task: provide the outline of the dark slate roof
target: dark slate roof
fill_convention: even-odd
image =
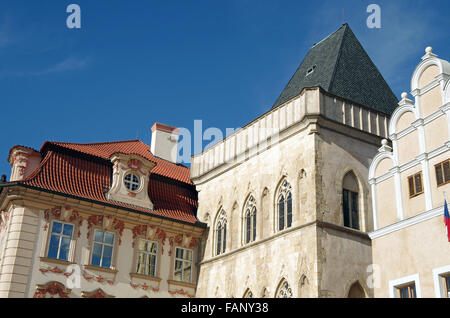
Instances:
[[[329,93],[387,114],[391,114],[397,106],[398,100],[348,25],[344,24],[340,29],[312,47],[273,106],[276,107],[286,102],[296,96],[306,87],[315,87],[319,86]],[[314,67],[314,71],[307,75],[308,70]]]

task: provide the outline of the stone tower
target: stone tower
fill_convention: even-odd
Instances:
[[[383,138],[387,137],[388,120],[397,103],[395,96],[347,24],[312,47],[278,99],[270,110],[208,149],[192,158],[191,177],[199,192],[198,218],[210,226],[204,242],[197,291],[197,297],[371,297],[374,293],[367,284],[368,268],[372,264],[371,243],[367,233],[373,230],[368,168]]]

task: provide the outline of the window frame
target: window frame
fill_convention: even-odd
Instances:
[[[90,250],[90,254],[88,266],[91,266],[103,269],[115,269],[115,263],[116,249],[117,241],[116,243],[118,233],[114,231],[110,231],[99,227],[97,228],[93,228],[92,231],[92,236]],[[104,263],[103,262],[103,253],[104,249],[103,248],[106,243],[109,247],[112,244],[102,242],[102,243],[95,241],[95,235],[96,231],[101,231],[105,233],[108,232],[108,233],[112,233],[114,236],[112,247],[111,258],[111,263],[109,267],[107,267],[100,265],[96,265],[92,263],[92,261],[94,254],[94,245],[95,243],[102,244],[102,252],[100,264]]]
[[[397,298],[417,298],[417,295],[415,282],[411,282],[404,285],[394,287],[397,289]],[[408,297],[402,297],[402,290],[405,290],[403,289],[407,289]],[[414,293],[414,297],[411,297],[413,293]]]
[[[345,227],[357,230],[361,230],[360,209],[360,197],[359,192],[355,192],[351,190],[343,188],[342,191],[342,207],[343,223],[344,227]],[[345,225],[345,219],[346,213],[345,206],[344,201],[345,203],[345,197],[348,192],[347,204],[349,225]],[[357,220],[356,228],[353,222],[353,217],[355,213]],[[354,203],[356,207],[356,211],[354,208]],[[356,199],[354,198],[356,195]]]
[[[123,178],[123,183],[126,190],[135,193],[140,192],[142,184],[142,181],[139,175],[138,175],[132,171],[128,171],[124,173]],[[137,186],[139,186],[134,190],[132,189],[132,185],[135,184],[136,184],[133,180],[127,181],[126,178],[129,175],[136,177],[138,181],[137,180]],[[127,182],[129,182],[130,184],[130,188],[127,187]]]
[[[445,278],[450,277],[450,265],[448,265],[443,267],[433,269],[433,276],[435,293],[435,297],[438,298],[450,298],[450,282],[448,282],[449,286],[445,280]]]
[[[172,280],[176,282],[191,284],[193,284],[194,270],[194,257],[195,259],[194,249],[187,248],[180,246],[175,246],[174,249],[173,263]],[[183,259],[177,258],[177,249],[180,249],[186,251],[190,251],[192,256],[191,260],[190,261]],[[191,266],[190,274],[190,278],[188,282],[187,282],[183,280],[184,276],[184,268],[183,266],[184,262],[190,262]],[[175,274],[177,261],[179,261],[182,263],[181,270],[181,280],[177,280]]]
[[[50,224],[48,228],[48,237],[44,257],[48,259],[66,262],[71,262],[73,258],[73,253],[72,253],[74,246],[73,241],[74,243],[74,237],[76,228],[75,224],[58,220],[54,219],[49,222]],[[49,256],[51,239],[53,234],[52,230],[54,222],[57,222],[62,224],[63,228],[65,224],[73,226],[72,227],[72,234],[70,238],[70,242],[69,247],[67,260],[61,259],[59,257],[61,246],[61,241],[62,243],[61,237],[67,237],[67,235],[63,235],[63,230],[61,234],[57,234],[60,238],[58,248],[58,257],[54,258]]]
[[[276,221],[275,224],[275,232],[281,232],[292,227],[293,225],[293,196],[292,192],[293,190],[291,184],[286,180],[288,179],[283,179],[277,189],[276,195],[275,208],[276,213],[275,216]],[[280,207],[283,206],[283,218],[281,218]],[[280,220],[283,219],[283,228],[280,227],[281,223]],[[290,211],[288,210],[290,206]],[[280,204],[282,201],[282,205]]]
[[[227,221],[226,212],[222,209],[218,210],[220,211],[217,217],[213,234],[214,235],[213,244],[213,251],[212,255],[218,256],[223,254],[226,252],[226,248],[227,240],[226,242],[227,228]]]
[[[435,174],[437,187],[440,187],[445,185],[449,183],[450,183],[450,179],[446,181],[445,179],[445,175],[444,164],[448,162],[449,164],[449,170],[450,168],[450,158],[439,163],[434,165],[435,169]],[[439,184],[438,181],[436,170],[438,166],[440,169],[441,170],[443,183]]]
[[[413,282],[415,286],[416,298],[421,298],[421,290],[419,274],[417,273],[412,275],[389,281],[389,294],[390,298],[399,298],[399,292],[398,288],[404,288],[402,287],[412,284]]]
[[[407,184],[408,188],[409,198],[412,198],[420,195],[424,193],[424,189],[423,176],[422,171],[420,171],[416,173],[407,177]],[[421,192],[416,192],[417,188],[416,183],[416,175],[420,175],[421,188]],[[410,181],[411,178],[413,180],[413,184],[414,192],[415,193],[411,194]]]
[[[159,255],[159,252],[160,246],[159,242],[155,240],[151,240],[144,238],[141,237],[136,239],[137,241],[135,245],[135,256],[134,273],[138,275],[141,275],[149,277],[157,278],[158,276]],[[145,253],[146,255],[146,261],[149,254],[150,255],[154,255],[155,257],[154,271],[154,275],[153,275],[146,273],[138,273],[139,257],[140,253]],[[155,243],[156,245],[156,250],[154,253],[139,249],[139,241],[143,241]],[[145,267],[146,269],[148,268],[147,263]]]
[[[257,208],[256,201],[253,195],[249,195],[245,203],[243,211],[242,226],[242,245],[247,245],[252,243],[256,241],[257,233]]]
[[[274,298],[293,298],[294,296],[294,294],[291,286],[287,280],[286,279],[282,279],[279,284],[276,291],[275,290],[275,294]],[[283,295],[290,296],[288,297],[280,297]]]

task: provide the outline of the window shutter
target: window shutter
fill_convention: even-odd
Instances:
[[[409,188],[409,192],[410,196],[413,196],[415,193],[414,185],[414,181],[413,177],[408,177]]]
[[[440,185],[444,183],[442,171],[442,165],[440,164],[435,166],[435,171],[436,175],[437,185]]]
[[[414,193],[421,193],[423,189],[422,184],[422,175],[423,174],[419,173],[414,176],[415,180],[415,188],[416,192]]]
[[[444,182],[446,182],[450,181],[450,161],[447,161],[443,163],[444,176],[445,178],[444,177]]]

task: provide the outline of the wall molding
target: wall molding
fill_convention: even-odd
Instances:
[[[412,217],[405,219],[382,228],[373,232],[369,233],[369,237],[373,240],[375,239],[389,234],[403,229],[414,225],[428,220],[438,216],[443,216],[443,206],[435,208]]]

